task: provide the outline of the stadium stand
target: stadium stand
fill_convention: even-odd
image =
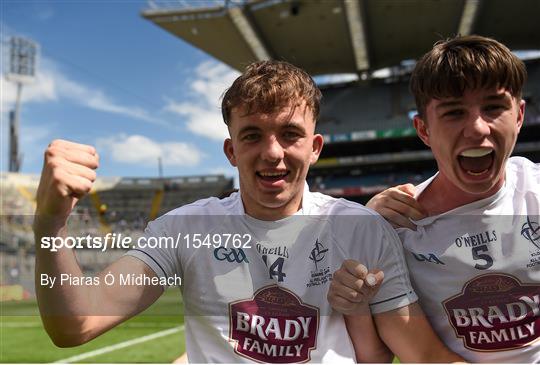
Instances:
[[[415,112],[414,100],[408,89],[408,82],[415,60],[441,38],[459,34],[477,34],[493,37],[515,50],[538,50],[539,38],[537,13],[540,8],[538,0],[444,1],[419,0],[399,1],[386,0],[368,1],[252,0],[175,2],[163,0],[152,0],[151,6],[141,14],[157,26],[202,50],[235,69],[241,70],[250,62],[272,58],[289,61],[315,76],[343,74],[356,74],[358,81],[333,85],[321,85],[323,96],[318,131],[324,135],[326,144],[319,161],[311,170],[308,179],[312,187],[332,195],[343,196],[364,203],[375,193],[394,184],[407,181],[415,182],[414,177],[429,176],[436,168],[431,152],[421,143],[412,127],[411,117]],[[539,131],[540,62],[536,59],[527,62],[529,80],[524,96],[528,104],[525,125],[520,135],[515,152],[538,162],[540,156]],[[389,75],[383,78],[378,77],[384,69]],[[395,181],[382,175],[396,176]]]
[[[383,129],[406,128],[410,126],[407,112],[414,109],[414,101],[408,92],[406,83],[401,82],[389,84],[381,80],[370,80],[372,81],[353,85],[333,86],[323,87],[324,94],[321,115],[318,125],[318,131],[329,138],[333,138],[337,142],[340,136],[362,131]],[[360,114],[359,107],[363,107]],[[360,134],[357,138],[361,138]]]

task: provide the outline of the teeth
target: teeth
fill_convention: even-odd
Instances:
[[[260,175],[264,177],[271,177],[282,176],[286,174],[282,172],[266,172],[262,173],[261,171]]]
[[[478,176],[483,174],[489,170],[487,169],[485,170],[484,170],[480,172],[475,172],[468,170],[467,169],[467,173],[474,176]]]
[[[491,148],[484,147],[482,148],[475,148],[466,150],[460,153],[460,156],[467,157],[481,157],[489,154],[494,150]]]

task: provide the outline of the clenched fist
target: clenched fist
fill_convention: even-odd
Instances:
[[[66,220],[79,199],[89,192],[96,177],[96,170],[99,164],[99,157],[94,147],[63,140],[54,140],[45,151],[43,168],[36,198],[36,216],[55,218],[59,220]]]
[[[369,313],[369,302],[378,291],[384,279],[384,273],[379,270],[369,271],[365,266],[354,260],[349,260],[344,261],[339,269],[334,273],[328,293],[327,298],[333,309],[346,315],[359,315]]]

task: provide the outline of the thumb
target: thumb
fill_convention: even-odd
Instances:
[[[416,192],[416,188],[413,184],[409,183],[401,185],[400,186],[399,184],[398,189],[412,197],[414,197],[414,196]]]
[[[365,280],[368,286],[372,288],[375,288],[381,285],[384,279],[384,272],[380,270],[376,270],[378,271],[368,273]]]
[[[367,274],[368,274],[368,270],[365,265],[362,264],[355,260],[350,259],[343,261],[342,267],[344,267],[347,272],[359,279],[364,279]]]

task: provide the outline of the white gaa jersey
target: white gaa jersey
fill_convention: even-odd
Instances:
[[[145,232],[146,236],[182,237],[180,246],[171,247],[135,249],[127,252],[148,264],[159,277],[182,276],[187,351],[190,362],[205,363],[272,362],[276,363],[325,362],[353,362],[355,358],[353,347],[346,330],[342,316],[331,309],[326,297],[333,272],[339,268],[345,259],[355,258],[371,269],[379,268],[385,272],[385,280],[377,295],[369,305],[373,313],[380,313],[407,305],[418,300],[410,284],[401,244],[395,231],[379,216],[359,204],[311,192],[305,189],[302,209],[297,215],[274,222],[261,221],[245,215],[240,195],[236,193],[225,199],[209,198],[178,208],[150,223]]]
[[[451,211],[414,222],[418,227],[416,232],[409,229],[399,228],[398,233],[403,243],[413,285],[420,299],[420,303],[435,330],[447,346],[470,362],[509,363],[536,363],[540,361],[540,166],[524,158],[514,157],[507,162],[505,186],[492,196],[457,208]],[[418,195],[432,181],[433,177],[419,185]]]

